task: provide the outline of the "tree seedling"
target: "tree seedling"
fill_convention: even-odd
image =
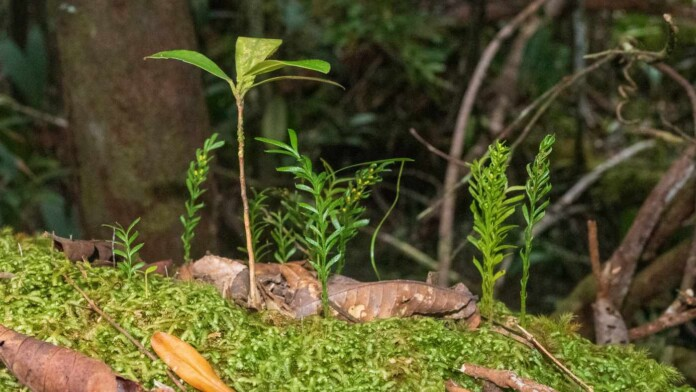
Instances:
[[[283,40],[239,37],[236,42],[235,56],[236,76],[236,81],[229,76],[214,62],[202,54],[194,51],[184,50],[175,50],[160,52],[147,57],[151,59],[172,59],[181,61],[194,65],[227,82],[236,101],[237,113],[237,132],[240,188],[240,192],[243,206],[243,216],[246,240],[246,247],[249,258],[250,286],[249,305],[254,308],[260,308],[257,288],[255,280],[255,262],[248,203],[244,159],[244,129],[243,125],[244,103],[244,97],[252,88],[265,83],[288,79],[316,81],[342,87],[338,84],[325,79],[313,77],[288,75],[272,77],[261,81],[256,81],[256,77],[287,67],[293,67],[327,74],[331,68],[327,62],[320,60],[301,60],[295,61],[271,60],[267,59],[276,52]]]

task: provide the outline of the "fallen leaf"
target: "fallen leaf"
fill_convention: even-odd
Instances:
[[[114,261],[112,252],[113,246],[112,241],[98,240],[76,240],[60,237],[47,232],[43,235],[49,237],[53,240],[53,245],[56,250],[63,252],[68,259],[72,261],[77,261],[86,260],[92,262],[97,260],[108,261]]]
[[[151,339],[151,344],[154,350],[161,359],[180,377],[190,385],[199,390],[205,392],[235,392],[225,384],[217,375],[210,364],[192,346],[176,337],[163,332],[156,332]]]
[[[363,283],[359,282],[344,281],[329,284],[328,291],[330,301],[358,321],[368,321],[393,317],[406,317],[414,315],[422,315],[437,316],[455,319],[467,319],[471,328],[476,328],[480,321],[478,310],[476,304],[476,297],[472,294],[461,284],[453,288],[444,288],[417,281],[401,280]],[[296,309],[297,318],[300,318],[319,313],[321,306],[321,299],[317,299],[303,304]]]
[[[104,363],[67,348],[60,347],[16,332],[0,324],[0,359],[22,384],[28,387],[35,392],[137,392],[145,390],[137,383],[123,378],[116,374]]]

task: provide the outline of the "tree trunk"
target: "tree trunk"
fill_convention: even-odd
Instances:
[[[125,226],[138,217],[143,217],[138,229],[145,244],[141,257],[148,260],[171,258],[179,261],[182,256],[180,238],[182,228],[179,219],[187,193],[184,182],[188,162],[209,131],[209,124],[200,73],[191,67],[177,62],[143,61],[144,57],[159,51],[173,49],[195,49],[197,44],[187,0],[147,1],[103,0],[74,0],[67,2],[54,0],[49,3],[49,13],[55,21],[66,108],[75,147],[80,182],[81,216],[86,235],[97,239],[112,235],[102,224],[118,222]],[[204,220],[198,231],[197,242],[210,249],[214,226]]]

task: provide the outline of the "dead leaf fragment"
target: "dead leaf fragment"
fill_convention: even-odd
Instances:
[[[210,364],[192,346],[176,337],[163,332],[156,332],[151,339],[151,344],[154,350],[161,359],[180,377],[190,385],[199,390],[205,392],[235,392],[225,384],[217,375]]]
[[[114,261],[112,252],[113,246],[112,241],[98,240],[76,240],[60,237],[47,232],[43,235],[49,237],[53,240],[53,245],[56,250],[63,252],[70,261],[77,261],[86,260],[92,262],[97,260],[108,261]]]
[[[73,350],[57,346],[16,332],[0,324],[0,360],[15,376],[20,382],[35,392],[134,392],[145,391],[140,385],[133,381],[125,379],[117,375],[104,362],[86,356]]]

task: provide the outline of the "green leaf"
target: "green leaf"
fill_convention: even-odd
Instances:
[[[215,63],[203,54],[194,51],[186,50],[173,50],[169,51],[159,52],[150,56],[145,57],[145,59],[172,59],[182,61],[198,67],[222,79],[227,81],[231,84],[233,84],[233,80]]]
[[[300,76],[294,76],[288,75],[286,76],[282,76],[270,78],[254,84],[249,88],[254,87],[267,83],[282,80],[303,80],[314,81],[328,84],[333,85],[340,88],[346,90],[343,86],[333,81],[321,78]]]
[[[283,41],[278,39],[253,38],[249,37],[239,37],[236,42],[235,56],[236,70],[236,76],[238,82],[247,76],[255,76],[249,73],[257,64],[261,63],[277,51]],[[253,77],[250,82],[253,83]]]
[[[154,265],[149,267],[145,270],[145,273],[146,275],[151,273],[155,271],[156,269],[157,271],[157,267],[158,266]]]
[[[315,59],[309,59],[305,60],[288,61],[280,60],[265,60],[258,63],[248,71],[247,75],[251,75],[256,76],[271,72],[286,67],[293,67],[306,69],[326,74],[330,71],[330,64],[326,61]]]

